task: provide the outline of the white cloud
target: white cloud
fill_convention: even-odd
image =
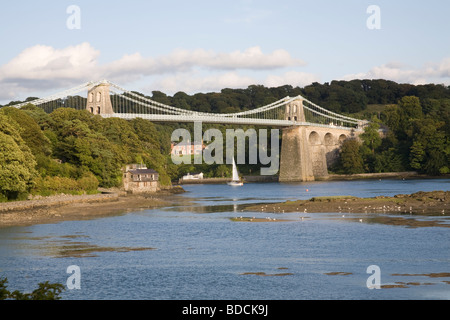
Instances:
[[[97,59],[100,54],[99,50],[95,50],[89,43],[83,43],[76,46],[72,46],[62,49],[56,49],[49,46],[37,45],[26,49],[8,63],[0,68],[0,81],[7,81],[12,79],[23,80],[47,80],[70,79],[84,79],[97,66]]]
[[[35,92],[46,89],[58,90],[62,88],[66,89],[91,80],[109,79],[123,85],[129,82],[157,75],[174,75],[159,81],[161,85],[168,88],[175,87],[175,83],[186,86],[187,90],[229,87],[249,85],[254,79],[240,76],[235,72],[239,70],[264,71],[302,66],[306,63],[302,60],[292,57],[289,52],[283,49],[279,49],[269,53],[265,53],[257,46],[231,52],[220,52],[202,49],[190,50],[178,49],[166,55],[157,57],[144,57],[140,52],[125,55],[119,59],[102,65],[99,64],[100,51],[96,49],[88,42],[60,49],[42,45],[37,45],[26,49],[10,61],[0,67],[0,100],[16,98],[23,98],[24,93]],[[194,79],[189,79],[191,74],[200,70],[210,72],[229,71],[218,76],[208,75]]]
[[[369,71],[353,74],[349,74],[342,77],[343,80],[360,79],[385,79],[394,81],[400,83],[409,83],[417,85],[419,84],[434,83],[443,83],[450,84],[450,58],[445,58],[439,63],[431,63],[420,68],[413,68],[397,62],[392,62],[379,66],[372,67]]]
[[[156,58],[145,58],[139,53],[128,55],[103,67],[109,79],[119,77],[124,74],[128,74],[132,73],[136,75],[145,76],[159,74],[182,72],[187,72],[196,68],[203,68],[211,70],[236,70],[240,69],[257,70],[269,70],[288,67],[301,66],[305,64],[302,60],[293,58],[286,50],[280,49],[268,54],[264,54],[260,47],[252,47],[242,51],[236,51],[229,53],[219,53],[202,49],[190,50],[177,49],[168,55]]]
[[[317,81],[321,81],[317,75],[300,72],[289,72],[279,75],[270,75],[265,77],[259,78],[241,75],[237,72],[232,72],[221,73],[206,76],[193,73],[185,73],[163,78],[152,83],[151,87],[145,89],[146,91],[155,90],[159,90],[171,94],[181,91],[188,93],[205,92],[212,91],[217,92],[225,88],[246,88],[251,85],[258,84],[268,87],[276,87],[285,85],[300,86],[305,86]]]
[[[172,76],[166,77],[153,83],[152,84],[151,88],[147,88],[147,91],[154,90],[159,90],[171,94],[181,91],[189,93],[212,91],[219,91],[225,88],[245,88],[252,84],[255,84],[256,80],[250,77],[240,75],[236,72],[228,72],[223,74],[203,76],[196,76],[192,73],[186,74],[179,74]]]

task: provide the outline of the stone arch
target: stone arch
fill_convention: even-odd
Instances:
[[[309,136],[309,143],[312,145],[320,145],[321,143],[319,134],[315,131],[312,131]]]
[[[344,134],[341,134],[339,137],[339,143],[342,144],[347,138],[348,137]]]
[[[335,144],[334,139],[334,138],[333,134],[329,133],[327,133],[324,138],[324,144],[328,146],[331,146]]]
[[[101,108],[99,105],[97,108],[97,114],[100,115],[101,113]]]
[[[97,102],[101,102],[102,97],[102,93],[101,92],[97,92]]]
[[[94,100],[94,93],[90,93],[89,96],[89,102],[93,102]]]

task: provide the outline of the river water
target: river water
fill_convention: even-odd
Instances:
[[[80,289],[64,290],[62,297],[69,300],[88,299],[226,300],[373,299],[450,299],[450,228],[444,227],[450,223],[450,214],[438,212],[434,215],[384,215],[388,218],[401,218],[440,222],[441,226],[415,228],[381,223],[366,223],[373,214],[339,213],[290,213],[284,214],[253,212],[241,212],[244,204],[306,199],[316,196],[347,195],[366,197],[423,191],[450,190],[450,179],[430,180],[376,180],[287,184],[247,184],[242,187],[230,187],[226,185],[187,185],[185,194],[174,196],[179,205],[160,209],[136,211],[99,219],[19,227],[0,228],[0,276],[8,278],[10,290],[32,291],[38,283],[46,281],[66,284],[68,278],[67,267],[74,265],[80,269]],[[291,221],[273,223],[265,222],[237,222],[230,219],[239,216],[284,219]],[[368,278],[380,280],[381,289],[368,289]],[[368,267],[376,265],[379,269],[368,273]],[[437,277],[430,277],[440,273],[448,273]],[[387,288],[400,285],[404,287]]]

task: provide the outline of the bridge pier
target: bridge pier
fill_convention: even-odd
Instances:
[[[355,132],[341,128],[325,127],[310,125],[295,126],[284,129],[282,133],[282,142],[279,178],[279,182],[292,182],[313,181],[317,179],[325,179],[328,175],[328,168],[338,159],[340,146],[345,139],[355,136]],[[285,120],[294,122],[293,124],[300,123],[304,123],[308,121],[305,117],[303,99],[299,98],[286,105],[285,116]]]
[[[312,163],[311,155],[308,144],[308,139],[305,126],[297,126],[284,129],[282,133],[282,143],[280,165],[279,182],[315,181]]]

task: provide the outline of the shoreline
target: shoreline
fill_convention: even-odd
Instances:
[[[0,203],[0,228],[12,227],[29,226],[39,224],[55,223],[72,220],[86,220],[118,215],[124,214],[131,211],[157,208],[167,206],[172,204],[169,197],[181,192],[181,188],[175,188],[154,193],[133,195],[115,191],[92,195],[60,195],[45,197],[41,199]]]
[[[401,179],[405,180],[410,179],[450,179],[450,174],[439,176],[431,176],[412,171],[408,171],[406,172],[397,172],[375,173],[347,174],[332,174],[322,177],[317,177],[314,181],[343,181],[364,180],[387,179]],[[225,184],[231,180],[231,178],[206,178],[204,179],[200,179],[184,180],[180,179],[177,181],[173,181],[174,185],[210,184]],[[244,175],[243,177],[244,183],[278,183],[279,181],[279,176],[256,176]],[[299,181],[291,181],[293,182],[279,182],[281,183],[302,183]]]

